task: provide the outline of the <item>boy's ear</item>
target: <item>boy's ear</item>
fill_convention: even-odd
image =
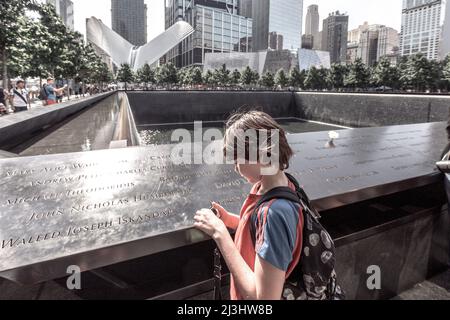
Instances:
[[[270,164],[272,165],[261,165],[261,175],[268,176],[273,176],[277,174],[280,170],[279,166],[275,164]]]

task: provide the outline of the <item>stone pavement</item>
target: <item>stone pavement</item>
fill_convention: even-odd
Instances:
[[[409,290],[404,292],[392,300],[450,300],[450,269],[448,271],[424,282],[416,285],[415,287]]]
[[[41,101],[37,99],[33,99],[31,103],[31,109],[42,107],[43,107],[42,101]],[[73,95],[69,97],[71,98],[69,99],[66,95],[63,99],[62,102],[72,101],[75,100],[83,98],[83,96],[81,95]],[[88,97],[89,95],[90,94],[85,94],[85,97]],[[11,113],[11,110],[8,111]],[[3,115],[6,116],[8,115]],[[8,107],[9,109],[9,106]]]
[[[28,287],[24,287],[17,285],[12,282],[0,278],[0,300],[76,300],[83,299],[75,293],[64,288],[61,281],[56,282],[52,281],[41,284]],[[424,282],[417,285],[413,288],[392,299],[393,300],[450,300],[450,269],[448,271]],[[205,293],[204,295],[195,297],[195,300],[212,299],[212,293]],[[98,290],[99,298],[109,296],[104,287],[103,290]]]

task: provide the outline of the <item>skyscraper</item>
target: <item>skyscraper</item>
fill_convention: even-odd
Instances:
[[[188,22],[196,30],[194,34],[183,41],[180,45],[169,52],[166,56],[166,61],[174,63],[178,67],[183,67],[193,65],[203,65],[206,53],[251,52],[252,40],[252,19],[238,15],[238,0],[166,0],[165,7],[165,25],[167,29],[176,22],[182,20]]]
[[[320,20],[319,13],[319,9],[318,5],[312,5],[308,7],[308,9],[305,21],[305,36],[310,40],[312,36],[313,49],[320,49],[321,47],[321,40],[319,30],[319,24]]]
[[[253,22],[253,47],[255,51],[270,49],[275,50],[280,48],[271,48],[272,41],[275,34],[277,35],[277,44],[279,44],[281,39],[283,43],[282,49],[286,49],[295,51],[301,48],[302,27],[303,7],[303,0],[257,0],[253,2],[252,14]]]
[[[252,1],[254,0],[239,0],[239,15],[250,18],[252,18]]]
[[[54,6],[57,13],[60,16],[67,28],[73,31],[74,29],[74,9],[73,2],[70,0],[47,0],[47,4],[51,4]]]
[[[399,35],[398,31],[392,28],[388,27],[384,27],[379,30],[377,60],[385,56],[394,54],[399,48]]]
[[[363,63],[369,66],[373,66],[377,60],[378,45],[379,37],[379,31],[375,29],[363,31],[360,36],[360,39],[358,51],[358,57],[362,59]]]
[[[442,58],[445,54],[446,48],[450,49],[448,36],[450,36],[448,32],[449,24],[446,20],[448,4],[446,0],[404,0],[402,14],[402,26],[400,44],[400,54],[404,56],[412,55],[421,52],[429,59],[437,59]]]
[[[349,19],[348,15],[340,14],[338,10],[337,12],[331,13],[328,18],[323,21],[322,40],[322,50],[330,52],[330,57],[331,63],[342,63],[346,62],[347,58],[347,50],[348,28],[348,23]]]
[[[111,7],[112,25],[112,29],[133,45],[140,46],[147,43],[147,7],[143,0],[112,0]]]

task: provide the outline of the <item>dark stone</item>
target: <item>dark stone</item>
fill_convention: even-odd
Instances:
[[[343,125],[353,127],[369,127],[399,125],[430,122],[447,121],[449,114],[450,96],[405,95],[359,94],[335,93],[295,93],[295,97],[296,105],[303,118],[313,120]]]
[[[58,124],[62,121],[86,108],[91,106],[114,93],[112,91],[107,93],[101,94],[79,100],[75,100],[52,106],[35,108],[28,111],[2,117],[0,120],[0,148],[4,150],[8,150],[33,138],[36,132],[40,132],[42,130]]]
[[[1,160],[0,210],[0,276],[22,283],[36,283],[65,276],[68,265],[77,265],[87,271],[197,243],[207,239],[203,234],[192,228],[194,214],[197,209],[209,207],[211,200],[218,201],[232,212],[238,212],[251,186],[235,173],[232,165],[174,165],[168,160],[173,146],[121,149]],[[446,137],[440,135],[445,127],[443,123],[391,127],[342,130],[334,148],[327,148],[328,134],[324,132],[290,135],[289,140],[296,153],[290,171],[304,186],[317,208],[328,210],[436,183],[443,179],[433,166]]]

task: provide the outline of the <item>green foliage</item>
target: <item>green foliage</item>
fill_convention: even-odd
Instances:
[[[327,82],[329,83],[330,87],[336,90],[339,90],[345,87],[345,78],[347,75],[349,71],[347,66],[342,64],[338,64],[336,63],[331,65],[331,68],[328,74],[328,77]]]
[[[275,85],[274,75],[270,72],[266,72],[261,78],[260,83],[264,87],[272,89]]]
[[[236,85],[240,84],[241,80],[241,72],[240,74],[239,70],[235,69],[232,73],[230,79],[230,84],[235,85]]]
[[[285,71],[282,69],[281,69],[277,71],[275,78],[275,84],[281,87],[282,88],[286,87],[289,83],[289,79],[286,75]]]
[[[305,70],[299,71],[298,68],[294,68],[290,71],[290,75],[289,77],[290,81],[290,85],[295,88],[299,88],[304,89],[304,84],[306,77],[306,72]]]
[[[370,78],[370,71],[368,67],[363,63],[362,59],[358,58],[356,61],[349,66],[349,71],[344,79],[344,84],[346,87],[350,87],[354,89],[358,88],[363,89],[367,88],[369,84]]]
[[[373,69],[372,76],[372,83],[376,86],[380,87],[382,86],[384,87],[397,88],[400,78],[399,72],[397,67],[391,65],[390,59],[383,57],[385,58],[381,58]]]
[[[137,80],[142,83],[145,83],[147,87],[149,83],[152,84],[153,84],[156,82],[154,69],[153,71],[148,63],[146,63],[142,68],[138,70],[137,75]]]
[[[127,84],[134,81],[135,80],[135,76],[129,64],[121,64],[120,68],[117,73],[117,77],[116,77],[119,82],[124,82],[125,84],[125,91],[127,88]]]
[[[259,75],[258,72],[254,71],[248,66],[242,71],[241,76],[241,84],[249,86],[249,85],[253,85],[258,83],[259,79]]]
[[[178,84],[178,72],[176,67],[171,63],[167,63],[159,67],[156,72],[156,80],[158,84],[163,85],[173,84],[174,85]]]
[[[306,76],[304,84],[305,88],[311,90],[322,90],[326,88],[327,88],[327,78],[328,74],[326,69],[322,68],[319,69],[313,66],[309,70]]]
[[[195,85],[199,85],[203,84],[203,79],[202,72],[201,68],[197,67],[195,67],[192,72],[192,84]]]

